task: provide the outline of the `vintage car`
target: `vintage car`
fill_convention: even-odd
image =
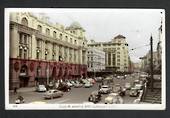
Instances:
[[[54,99],[52,98],[62,97],[63,96],[63,92],[58,90],[52,89],[54,90],[50,90],[45,93],[44,97],[45,99],[49,98]]]
[[[134,87],[130,89],[129,95],[133,97],[137,97],[139,94],[139,92],[137,88]]]
[[[93,86],[93,84],[89,82],[86,82],[84,85],[85,88],[88,88]]]
[[[126,88],[121,87],[121,85],[120,84],[116,84],[113,88],[113,92],[116,93],[117,93],[121,96],[125,96],[126,92]]]
[[[126,84],[125,82],[125,86],[126,90],[130,90],[131,88],[131,83],[127,82]]]
[[[122,97],[118,95],[120,94],[117,93],[110,93],[105,99],[105,104],[123,104],[124,103]]]
[[[100,89],[99,88],[99,93],[105,94],[110,93],[112,89],[110,89],[112,88],[107,85],[102,85]]]
[[[61,83],[59,83],[58,87],[55,89],[57,89],[64,92],[69,92],[71,89],[72,88],[65,83],[63,82]]]
[[[35,86],[37,87],[35,88],[37,92],[46,92],[47,90],[45,86],[46,85],[37,85],[39,86]]]
[[[97,103],[98,102],[101,100],[101,95],[99,91],[93,91],[90,95],[88,99],[89,102]]]

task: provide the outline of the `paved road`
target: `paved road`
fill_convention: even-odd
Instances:
[[[19,94],[23,96],[25,98],[26,104],[29,103],[36,101],[47,102],[45,103],[52,104],[63,104],[61,103],[68,104],[70,103],[73,104],[75,103],[80,104],[88,101],[88,98],[91,92],[98,89],[98,83],[96,83],[93,87],[89,88],[74,88],[74,86],[70,92],[65,92],[63,97],[54,99],[49,99],[45,100],[43,97],[44,93],[35,92],[34,89],[35,88],[25,88],[25,91],[21,89],[18,90],[18,94],[16,95],[10,94],[9,99],[10,97],[9,101],[10,103],[14,103],[15,99],[17,96]],[[130,78],[125,79],[127,80],[121,79],[116,79],[114,80],[114,84],[120,83],[123,87],[126,81],[131,83],[136,79],[128,77]],[[125,97],[123,97],[124,103],[129,104],[133,102],[136,98],[137,97],[129,97],[129,93],[128,90]],[[102,100],[98,103],[104,103],[104,98],[108,95],[106,94],[107,95],[102,95]]]

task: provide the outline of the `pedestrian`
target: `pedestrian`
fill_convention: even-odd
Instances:
[[[17,94],[17,87],[14,87],[14,94]]]
[[[99,91],[101,89],[101,85],[99,83]]]

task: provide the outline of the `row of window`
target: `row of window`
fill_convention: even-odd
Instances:
[[[28,26],[28,20],[26,18],[22,18],[21,24],[24,24],[22,25]],[[43,26],[39,25],[38,24],[37,29],[41,34],[42,32],[42,27]],[[50,36],[50,29],[48,28],[47,27],[45,31],[46,35]],[[53,31],[53,38],[57,38],[57,32],[55,31]],[[59,39],[62,40],[63,40],[63,34],[61,32],[59,35]],[[67,36],[66,35],[64,40],[67,42],[69,42],[68,37],[69,36]],[[70,43],[73,43],[73,38],[70,38]],[[77,40],[74,40],[74,44],[77,44]],[[75,31],[71,31],[71,32],[75,34]],[[84,41],[83,44],[84,45],[85,45]],[[21,39],[21,38],[20,37],[20,39]]]

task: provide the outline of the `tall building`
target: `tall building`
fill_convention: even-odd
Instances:
[[[32,86],[36,84],[36,82],[44,82],[48,84],[49,81],[54,81],[60,79],[68,79],[75,78],[79,76],[87,76],[87,41],[85,37],[85,30],[81,27],[79,23],[75,22],[70,25],[70,26],[65,28],[63,25],[58,24],[53,24],[49,22],[49,18],[41,14],[38,16],[33,15],[32,13],[24,12],[16,12],[10,14],[10,69],[10,74],[9,78],[10,84],[10,88],[17,87],[21,87]]]
[[[145,56],[140,59],[142,59],[141,66],[141,70],[145,72],[150,72],[151,61],[151,57],[150,50]],[[157,51],[156,51],[154,52],[153,53],[153,68],[155,71],[155,67],[157,66]]]
[[[105,52],[105,58],[106,70],[113,71],[128,72],[129,70],[129,60],[128,45],[126,41],[126,37],[125,37],[122,35],[118,35],[111,40],[112,41],[106,42],[95,42],[93,39],[89,44],[88,42],[88,47],[94,48],[101,49]]]
[[[162,60],[162,41],[163,37],[162,30],[162,18],[161,21],[161,25],[158,30],[159,34],[158,39],[159,37],[159,40],[157,46],[157,67],[155,69],[159,72],[161,72]]]
[[[99,72],[103,70],[105,70],[105,52],[101,50],[93,48],[88,48],[87,59],[87,63],[88,71],[95,72]]]

